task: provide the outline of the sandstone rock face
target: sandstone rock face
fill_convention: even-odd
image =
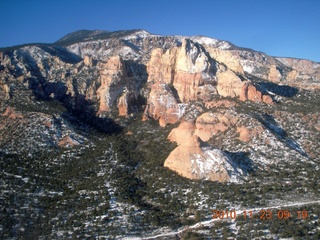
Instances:
[[[167,95],[168,101],[173,106],[177,106],[178,102],[186,103],[199,100],[208,101],[213,94],[217,94],[224,97],[230,97],[239,98],[244,101],[247,100],[272,102],[272,99],[263,98],[263,95],[246,81],[242,81],[240,75],[245,75],[240,64],[231,53],[208,47],[214,56],[220,59],[220,61],[228,59],[228,63],[232,69],[227,68],[215,62],[206,50],[198,44],[190,40],[184,39],[181,46],[165,50],[159,48],[152,51],[150,59],[147,64],[148,80],[149,83],[155,83],[159,82],[168,86],[160,89],[159,84],[153,85],[148,100],[148,105],[144,115],[160,120],[161,125],[163,126],[170,122],[177,122],[177,118],[172,118],[166,112],[169,108],[177,115],[176,107],[167,106],[161,99]]]
[[[169,50],[165,52],[163,49],[159,48],[152,50],[150,61],[147,63],[148,81],[149,81],[153,82],[158,81],[168,84],[172,84],[174,79],[174,69],[175,65],[174,58],[176,54],[178,48],[174,48]]]
[[[217,72],[217,90],[219,95],[225,97],[238,97],[240,96],[243,83],[239,77],[232,71],[230,70],[225,70],[227,71]]]
[[[92,67],[93,63],[92,62],[92,57],[86,56],[85,56],[83,60],[84,64],[89,67]]]
[[[5,100],[6,100],[10,99],[11,95],[11,91],[9,86],[7,85],[9,84],[4,84],[6,83],[2,84],[0,82],[0,90],[2,90],[0,93],[1,94],[3,95]]]
[[[176,172],[180,175],[192,179],[205,179],[207,180],[225,182],[225,181],[238,182],[243,172],[230,158],[227,154],[220,150],[214,149],[208,145],[203,145],[198,137],[193,134],[194,130],[194,123],[184,122],[177,128],[172,130],[168,138],[172,141],[177,141],[178,147],[172,151],[163,165]]]
[[[320,78],[320,64],[312,61],[300,59],[288,58],[277,58],[269,56],[267,54],[260,52],[256,52],[252,50],[240,49],[236,50],[229,50],[240,63],[245,73],[263,79],[276,83],[280,82],[284,85],[284,82],[290,86],[299,87],[310,89],[316,88]]]
[[[224,63],[228,68],[234,72],[243,76],[245,75],[242,65],[240,63],[239,59],[233,55],[230,51],[224,50],[217,48],[210,47],[206,45],[204,45],[205,48],[213,59],[220,63]]]
[[[96,94],[99,102],[99,106],[98,115],[104,112],[109,112],[113,108],[118,110],[118,116],[124,116],[128,117],[131,113],[137,111],[139,103],[140,91],[145,78],[144,76],[136,76],[139,74],[143,74],[143,72],[139,72],[141,69],[133,69],[137,72],[133,72],[131,65],[127,65],[123,59],[119,56],[113,56],[105,63],[101,62],[97,63],[100,70],[100,75],[99,79],[100,83],[100,86],[97,90]],[[91,88],[91,86],[93,90],[92,84],[88,89],[87,94]],[[92,94],[92,95],[94,99],[94,94]]]
[[[291,85],[307,89],[319,89],[318,84],[319,86],[320,76],[320,63],[315,62],[308,60],[301,59],[287,58],[277,58],[280,62],[284,64],[290,68],[290,70],[287,74],[286,79],[289,80],[288,84]]]
[[[169,140],[173,142],[175,142],[179,145],[189,145],[193,146],[194,145],[194,141],[192,137],[194,133],[194,129],[195,127],[194,123],[190,122],[183,122],[178,126],[180,127],[172,129],[168,137]]]
[[[273,82],[278,82],[280,81],[282,76],[278,69],[277,69],[276,65],[271,65],[269,71],[268,76],[268,80],[272,81]]]
[[[243,141],[244,142],[249,142],[251,138],[251,132],[248,128],[244,127],[239,127],[238,126],[237,131],[239,134],[239,140]]]
[[[256,128],[251,129],[245,126],[238,126],[236,130],[236,131],[239,135],[239,137],[238,139],[243,142],[249,142],[254,138],[262,134],[263,132],[263,128],[259,125],[255,127]]]
[[[219,132],[224,132],[237,122],[237,119],[227,113],[223,114],[224,113],[218,113],[206,112],[199,116],[196,121],[195,128],[196,126],[195,132],[194,134],[200,137],[201,140],[206,142],[207,141],[214,135],[215,135]]]
[[[159,81],[167,84],[171,84],[174,87],[181,102],[186,102],[194,100],[201,99],[199,89],[201,86],[210,88],[210,85],[214,84],[215,76],[214,78],[216,64],[200,46],[189,40],[183,40],[181,47],[175,47],[169,50],[165,51],[161,49],[155,49],[151,54],[151,58],[147,65],[148,77],[148,81],[151,82]]]
[[[240,63],[242,66],[245,73],[248,73],[260,78],[267,79],[270,69],[271,65],[278,65],[281,63],[274,58],[269,56],[264,53],[260,52],[256,52],[252,50],[240,49],[239,50],[235,50],[230,52],[238,59],[239,59]]]
[[[247,82],[245,83],[244,83],[242,87],[240,96],[240,100],[244,101],[249,100],[255,102],[263,102],[269,104],[273,104],[274,102],[270,95],[264,95],[259,91],[256,88],[256,87],[251,84]]]
[[[217,89],[219,96],[238,98],[242,101],[251,100],[249,101],[260,102],[264,102],[268,104],[272,104],[273,102],[272,98],[268,95],[264,95],[259,91],[247,80],[242,81],[239,76],[234,73],[234,72],[230,70],[225,70],[227,71],[217,72]]]
[[[119,113],[119,116],[128,116],[128,96],[127,92],[124,92],[122,96],[118,99],[118,103],[117,105]]]
[[[110,108],[116,101],[122,93],[123,89],[126,84],[126,78],[124,66],[123,62],[119,56],[115,56],[110,58],[108,62],[104,64],[102,62],[100,68],[101,66],[100,79],[101,85],[97,92],[98,98],[100,101],[99,112],[110,111]]]
[[[261,92],[257,91],[257,90],[254,86],[250,85],[247,88],[247,97],[248,99],[256,102],[260,102],[262,100],[262,96]]]
[[[165,83],[157,82],[152,85],[150,94],[148,99],[147,106],[145,110],[143,120],[147,120],[150,116],[156,120],[159,120],[160,125],[164,127],[167,124],[173,124],[178,122],[183,115],[185,106],[184,104],[179,104],[175,98],[173,93],[169,86]]]
[[[63,147],[70,147],[74,146],[79,145],[79,142],[72,138],[68,135],[67,135],[63,137],[59,140],[58,145],[58,146]]]
[[[287,80],[292,81],[293,81],[298,78],[299,72],[297,70],[294,70],[290,71],[287,75]]]

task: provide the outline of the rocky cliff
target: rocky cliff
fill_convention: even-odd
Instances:
[[[7,126],[9,119],[13,119],[21,124],[29,125],[28,116],[22,112],[28,106],[37,109],[37,101],[48,101],[60,103],[70,112],[74,112],[103,128],[119,116],[127,118],[138,118],[144,121],[157,120],[162,127],[172,124],[181,123],[179,127],[171,133],[169,138],[179,145],[171,153],[163,165],[188,178],[224,181],[237,181],[247,173],[247,169],[239,167],[241,163],[233,160],[228,154],[218,149],[213,139],[222,134],[233,134],[234,138],[252,145],[265,129],[276,134],[268,136],[266,141],[273,142],[274,136],[290,149],[289,139],[278,132],[279,128],[266,124],[265,120],[257,115],[245,115],[245,118],[240,118],[236,108],[241,106],[242,109],[253,104],[262,108],[271,109],[273,105],[284,104],[299,92],[307,90],[316,91],[319,87],[320,64],[306,60],[287,58],[277,58],[249,49],[243,49],[225,41],[199,36],[190,37],[154,35],[142,30],[114,32],[91,32],[72,34],[67,36],[54,44],[26,46],[0,50],[0,92],[3,126]],[[53,135],[50,145],[58,146],[71,145],[85,140],[75,134],[70,138],[71,127],[65,134]],[[39,117],[47,122],[53,121],[49,114]],[[245,120],[260,127],[257,129],[240,122]],[[304,154],[302,147],[297,146],[290,148]],[[8,107],[12,105],[18,109],[16,114]],[[1,127],[3,134],[6,127]]]

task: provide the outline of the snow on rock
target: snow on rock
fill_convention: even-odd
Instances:
[[[123,37],[122,39],[128,40],[141,38],[145,38],[150,36],[151,34],[148,32],[144,30],[141,30],[136,32],[132,34],[131,34],[128,36]]]
[[[244,71],[250,74],[254,71],[255,67],[255,63],[253,61],[245,60],[240,60],[240,62],[242,66]]]
[[[218,149],[215,149],[209,145],[202,142],[201,141],[198,136],[194,135],[194,124],[189,122],[182,122],[178,128],[172,130],[168,137],[170,141],[175,141],[178,145],[178,147],[172,151],[163,165],[176,172],[180,175],[192,179],[201,179],[224,182],[239,182],[245,174],[243,170],[224,152]]]
[[[204,154],[195,154],[190,156],[192,169],[192,174],[197,175],[201,179],[212,180],[214,174],[217,179],[217,180],[221,181],[223,180],[231,182],[237,182],[241,179],[239,177],[244,173],[236,164],[227,154],[222,151],[218,149],[209,148],[201,148]]]
[[[179,104],[175,98],[173,93],[168,84],[158,82],[152,85],[150,94],[147,102],[147,106],[145,110],[143,120],[147,120],[149,118],[154,118],[155,120],[159,120],[159,124],[164,127],[168,124],[173,124],[179,121],[184,113],[186,105],[184,104]]]
[[[232,46],[229,42],[221,40],[215,39],[216,38],[211,38],[203,36],[193,36],[195,37],[191,37],[191,40],[197,43],[207,45],[211,47],[213,47],[218,48],[223,50],[230,49]]]

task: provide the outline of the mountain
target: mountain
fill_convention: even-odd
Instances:
[[[60,45],[65,45],[65,46],[80,42],[98,40],[102,40],[112,38],[118,38],[126,36],[134,33],[140,30],[131,30],[113,31],[115,32],[97,30],[91,31],[93,30],[80,30],[68,34],[57,41],[53,44]]]
[[[2,238],[13,238],[21,236],[58,238],[97,236],[120,238],[151,236],[160,231],[183,228],[176,236],[188,239],[202,234],[207,237],[215,231],[223,235],[222,228],[228,228],[229,234],[239,234],[239,226],[250,227],[245,223],[234,228],[230,225],[212,227],[208,230],[191,231],[187,226],[198,221],[210,218],[213,209],[228,209],[250,207],[262,208],[277,203],[287,203],[293,199],[301,201],[319,199],[318,177],[320,160],[319,129],[320,63],[300,59],[273,57],[261,52],[239,47],[227,41],[201,36],[161,36],[140,29],[113,32],[82,30],[68,34],[52,44],[30,44],[0,50],[0,150],[2,191],[0,196],[3,220],[0,224]],[[278,227],[264,226],[256,222],[256,229],[269,229],[263,237],[274,235],[285,237],[277,231],[283,222]],[[317,238],[314,226],[305,236]],[[308,211],[319,211],[319,205],[313,204]],[[316,217],[309,217],[307,222],[318,221]],[[292,230],[288,236],[301,236]]]

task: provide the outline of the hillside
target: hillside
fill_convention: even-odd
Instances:
[[[21,238],[104,238],[109,239],[138,238],[199,239],[218,239],[222,237],[248,237],[280,238],[293,237],[311,239],[319,239],[319,210],[320,120],[320,64],[308,60],[273,57],[261,52],[239,47],[227,41],[201,36],[164,36],[152,34],[144,30],[131,30],[114,32],[81,30],[67,35],[52,44],[30,44],[0,50],[0,150],[1,210],[0,235],[2,239]],[[213,220],[209,225],[197,224],[211,219],[213,210],[234,210],[240,214],[245,208],[259,215],[263,209],[274,209],[273,219],[269,221],[239,218]],[[277,209],[290,211],[293,215],[287,219],[277,218]],[[308,211],[308,217],[301,217],[302,210]]]

